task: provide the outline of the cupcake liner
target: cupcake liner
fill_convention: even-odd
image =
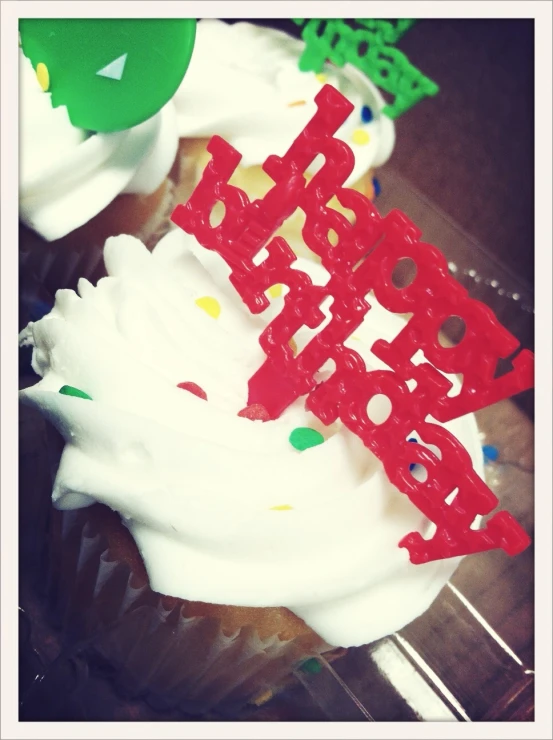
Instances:
[[[103,244],[62,245],[56,242],[52,243],[46,241],[26,227],[20,225],[19,253],[20,257],[20,268],[27,270],[53,297],[58,289],[67,288],[75,289],[80,277],[84,277],[95,283],[105,275],[102,255]]]
[[[323,642],[314,650],[304,634],[286,641],[273,634],[261,639],[255,624],[245,625],[229,633],[224,628],[223,620],[212,616],[184,616],[182,601],[157,594],[135,574],[127,563],[115,560],[105,536],[95,531],[82,510],[73,512],[53,512],[50,540],[50,562],[47,583],[49,612],[67,647],[85,647],[92,665],[101,666],[109,675],[117,691],[127,699],[145,698],[159,709],[178,709],[189,714],[199,715],[211,711],[231,715],[257,696],[277,687],[299,664],[330,649]]]
[[[48,291],[53,295],[59,289],[67,288],[76,289],[78,281],[82,276],[94,284],[106,274],[103,258],[104,241],[110,236],[115,236],[123,232],[127,233],[125,225],[105,227],[100,225],[104,214],[100,214],[85,225],[86,231],[83,236],[79,230],[56,242],[48,242],[24,225],[20,224],[19,237],[20,269],[25,269]],[[170,217],[175,207],[175,183],[170,179],[165,180],[154,213],[130,234],[142,241],[151,250],[171,226]],[[140,211],[142,199],[150,196],[119,196],[122,197],[134,197],[136,210]],[[112,205],[116,214],[117,199]]]
[[[43,561],[44,550],[49,523],[52,483],[47,452],[47,434],[43,417],[34,409],[22,406],[19,411],[19,438],[20,450],[25,450],[19,457],[18,519],[19,523],[19,558],[21,575],[30,575],[34,579],[39,575],[37,569]]]
[[[49,536],[52,526],[52,515],[53,511],[51,499],[54,482],[64,445],[63,438],[38,410],[25,404],[19,404],[18,505],[19,563],[20,579],[38,592],[44,594],[47,571]],[[19,389],[34,385],[39,378],[30,368],[30,357],[24,365],[20,356],[20,366]]]

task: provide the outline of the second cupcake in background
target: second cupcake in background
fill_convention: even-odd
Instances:
[[[135,235],[151,247],[168,230],[178,176],[178,138],[176,113],[170,98],[185,73],[194,43],[195,20],[175,20],[23,19],[20,25],[20,112],[19,251],[20,263],[52,294],[59,288],[75,287],[78,278],[84,276],[96,281],[103,274],[102,249],[107,237],[123,233]],[[145,42],[154,35],[158,43],[153,51]]]
[[[260,167],[268,154],[283,152],[315,112],[314,97],[326,81],[336,87],[355,105],[355,111],[337,134],[354,150],[356,165],[346,184],[373,199],[379,190],[373,172],[389,158],[395,141],[394,123],[381,112],[386,102],[368,78],[350,64],[340,69],[328,63],[323,74],[299,71],[298,63],[305,42],[276,30],[247,23],[228,24],[219,20],[203,19],[196,26],[194,20],[170,21],[177,26],[153,26],[160,42],[183,23],[181,45],[190,60],[174,96],[153,115],[136,126],[96,131],[74,122],[75,90],[85,86],[91,96],[79,105],[92,117],[103,106],[108,119],[112,113],[104,97],[113,85],[139,90],[142,97],[149,95],[147,85],[132,64],[144,59],[145,49],[135,42],[134,53],[123,54],[119,39],[107,46],[91,19],[79,24],[88,41],[88,55],[96,54],[99,61],[79,59],[70,43],[76,26],[63,27],[63,57],[52,57],[53,48],[44,19],[37,27],[46,40],[30,60],[25,31],[20,56],[20,261],[49,292],[74,287],[79,276],[95,281],[104,274],[101,253],[106,238],[123,233],[134,235],[151,248],[170,227],[169,217],[176,203],[186,201],[209,159],[206,146],[212,135],[219,134],[243,153],[243,161],[230,182],[249,192],[251,199],[262,197],[273,183]],[[305,256],[301,234],[304,218],[299,209],[279,230],[295,250]],[[138,39],[137,24],[161,22],[138,20],[110,21],[109,32],[119,22]],[[74,67],[72,79],[59,87],[59,76]],[[160,81],[168,70],[158,67]],[[315,161],[308,176],[321,164]]]
[[[177,112],[180,141],[180,184],[177,191],[179,202],[186,202],[210,158],[206,148],[211,135],[220,135],[244,156],[230,183],[246,191],[252,200],[262,197],[274,183],[262,170],[262,164],[270,154],[282,155],[316,111],[315,96],[324,84],[332,84],[354,104],[355,110],[336,134],[351,147],[355,157],[355,168],[344,186],[360,191],[372,200],[379,192],[374,176],[375,170],[386,162],[392,153],[395,141],[394,123],[382,111],[386,103],[375,85],[361,72],[350,64],[340,68],[328,63],[321,74],[300,71],[298,64],[305,43],[281,31],[244,22],[230,25],[220,20],[205,19],[198,22],[194,53],[188,71],[173,99]],[[302,212],[298,210],[277,233],[285,237],[296,252],[308,257],[300,235],[304,220]],[[315,160],[307,175],[313,175],[322,163]],[[331,207],[341,210],[335,199]]]

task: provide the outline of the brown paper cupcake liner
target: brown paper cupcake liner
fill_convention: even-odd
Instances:
[[[85,646],[92,664],[101,665],[109,675],[117,691],[126,698],[145,698],[159,709],[178,709],[189,714],[203,714],[209,711],[232,714],[251,700],[279,686],[299,664],[332,648],[321,641],[316,645],[304,635],[286,640],[274,634],[261,638],[256,624],[246,624],[229,632],[222,619],[212,616],[185,616],[183,601],[158,595],[137,578],[127,563],[116,560],[105,537],[96,531],[82,512],[54,512],[50,543],[49,571],[47,585],[49,611],[67,646]]]
[[[19,476],[18,499],[19,543],[19,560],[20,574],[30,575],[35,579],[36,570],[42,561],[46,542],[51,504],[52,482],[47,451],[47,432],[44,419],[38,411],[22,405],[19,410],[19,442],[20,450],[18,472]]]

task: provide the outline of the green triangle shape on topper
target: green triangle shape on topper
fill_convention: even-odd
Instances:
[[[119,57],[95,73],[99,76],[101,76],[120,81],[124,71],[126,61],[128,54],[126,53]]]
[[[196,27],[196,19],[87,19],[23,18],[19,22],[22,51],[35,69],[40,62],[48,69],[50,99],[53,107],[65,105],[73,126],[94,132],[112,132],[127,129],[140,124],[154,115],[172,98],[188,69],[194,46]]]

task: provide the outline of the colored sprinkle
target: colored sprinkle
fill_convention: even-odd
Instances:
[[[208,400],[206,392],[198,385],[192,382],[184,382],[177,384],[178,388],[188,391],[194,395],[204,400]]]
[[[43,91],[45,92],[49,89],[50,83],[49,74],[47,66],[43,62],[38,62],[36,69],[36,76],[39,83]]]
[[[375,176],[372,181],[373,182],[374,192],[374,196],[377,197],[381,192],[381,186],[378,179]]]
[[[273,298],[277,298],[281,296],[282,294],[282,285],[280,284],[273,284],[268,290],[269,296]]]
[[[52,310],[52,304],[43,301],[38,299],[32,303],[30,307],[29,314],[31,321],[37,321],[42,318]]]
[[[292,336],[288,343],[291,348],[293,352],[294,356],[297,355],[298,351],[297,343],[296,342]]]
[[[272,690],[268,689],[250,701],[250,703],[256,706],[260,706],[270,700],[273,696]]]
[[[59,390],[59,394],[90,400],[94,400],[88,394],[81,390],[72,386],[68,385],[63,385]]]
[[[416,469],[416,463],[413,463],[409,465],[409,471],[412,471],[415,467]],[[416,443],[419,441],[415,438],[409,438],[407,442]]]
[[[239,411],[237,415],[240,417],[246,418],[253,421],[260,421],[264,422],[270,420],[270,416],[266,408],[261,404],[255,403],[250,405]]]
[[[301,664],[300,669],[303,672],[313,674],[319,674],[322,670],[322,666],[320,662],[315,658],[310,658]]]
[[[375,192],[373,183],[372,182],[366,184],[365,194],[369,199],[370,201],[374,201],[375,197]]]
[[[307,449],[324,443],[325,439],[321,433],[308,427],[298,427],[292,431],[289,437],[290,442],[294,448],[300,451],[303,451]]]
[[[485,462],[494,462],[498,460],[499,454],[499,450],[495,447],[491,445],[485,445],[481,448],[483,453]]]
[[[221,312],[221,307],[218,301],[214,298],[210,296],[204,296],[199,298],[195,301],[196,305],[203,310],[210,316],[215,319],[217,319]]]
[[[296,107],[303,106],[307,103],[306,102],[305,100],[297,100],[299,101],[295,101],[288,104],[288,107]]]
[[[370,123],[373,119],[373,115],[372,111],[370,107],[366,105],[364,105],[361,110],[361,119],[363,123]]]
[[[325,74],[321,73],[315,75],[316,79],[322,84],[323,84],[327,81],[327,77]]]
[[[356,144],[361,146],[369,143],[370,137],[368,133],[362,129],[356,129],[352,135],[352,141]]]
[[[287,505],[280,505],[272,507],[270,507],[270,510],[278,511],[282,511],[291,510],[294,508],[292,506],[285,504]]]

